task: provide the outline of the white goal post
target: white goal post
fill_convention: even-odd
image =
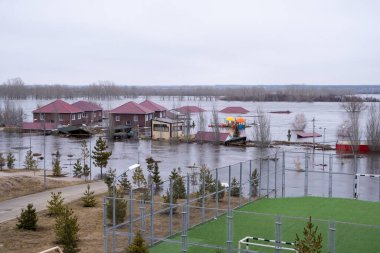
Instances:
[[[298,252],[296,249],[287,247],[282,247],[281,245],[289,245],[293,246],[296,245],[292,242],[286,242],[284,241],[276,242],[276,240],[264,239],[266,238],[253,237],[247,236],[239,241],[238,248],[238,253],[241,253],[241,247],[245,245],[245,250],[249,250],[249,246],[257,246],[261,247],[272,248],[280,250],[284,250]],[[265,241],[266,242],[280,244],[280,246],[274,245],[263,244],[261,243],[256,243],[249,240],[261,241]]]

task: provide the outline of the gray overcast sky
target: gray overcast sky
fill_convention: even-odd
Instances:
[[[67,0],[63,1],[45,0],[0,0],[0,82],[19,76],[28,84],[41,83],[87,84],[101,80],[111,80],[118,84],[142,85],[195,84],[287,84],[294,83],[317,84],[380,84],[380,0],[248,0],[244,1],[202,0],[183,1],[179,0],[139,0],[131,1]]]

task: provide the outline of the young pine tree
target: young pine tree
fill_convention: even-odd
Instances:
[[[177,199],[182,199],[186,198],[186,190],[184,182],[179,172],[180,170],[180,168],[178,168],[178,172],[175,168],[171,171],[171,173],[169,177],[172,181],[172,188],[173,196]]]
[[[250,180],[251,187],[251,191],[252,197],[257,197],[258,193],[258,174],[257,169],[254,169],[252,172]]]
[[[7,156],[7,168],[9,169],[13,169],[15,165],[14,166],[15,160],[15,158],[12,152],[10,150]]]
[[[322,245],[322,234],[318,232],[318,225],[314,230],[314,225],[311,221],[311,217],[309,217],[309,220],[303,232],[303,236],[302,240],[296,233],[295,245],[295,249],[300,253],[321,253]]]
[[[232,180],[230,188],[231,187],[230,191],[231,189],[231,196],[238,197],[240,194],[240,190],[239,181],[234,177],[233,176]]]
[[[209,189],[210,190],[209,193],[211,193],[215,192],[214,196],[213,194],[212,197],[214,199],[216,199],[216,184],[218,184],[218,201],[222,201],[223,197],[224,199],[225,192],[225,188],[221,183],[219,179],[217,183],[215,179],[214,182]]]
[[[57,149],[57,153],[56,151],[55,157],[53,161],[53,166],[52,173],[53,171],[53,176],[58,177],[60,177],[62,174],[62,168],[60,164],[60,156],[61,156],[58,150]]]
[[[91,191],[90,189],[90,185],[88,183],[86,191],[84,192],[84,196],[81,198],[83,203],[83,206],[86,207],[95,207],[97,203],[95,196],[95,191]]]
[[[111,191],[112,190],[113,182],[116,176],[116,169],[109,168],[107,172],[105,174],[103,180],[107,186],[109,191]]]
[[[159,193],[162,189],[162,185],[163,183],[161,179],[159,169],[158,164],[156,161],[154,164],[152,175],[152,181],[154,185],[154,189],[155,193]]]
[[[73,176],[79,178],[83,175],[83,168],[79,159],[78,159],[74,165],[73,168]]]
[[[120,189],[116,189],[115,210],[115,218],[116,224],[120,224],[120,223],[124,222],[126,214],[127,202],[122,198],[124,197],[123,193]],[[110,194],[108,199],[107,210],[107,218],[111,221],[113,221],[113,199],[111,193]]]
[[[37,222],[38,220],[36,210],[37,209],[33,208],[33,204],[28,204],[26,210],[22,209],[20,217],[17,217],[18,222],[16,225],[18,229],[22,229],[31,230],[35,231],[37,228]]]
[[[34,159],[33,154],[31,150],[29,150],[26,155],[25,158],[24,164],[24,168],[28,170],[33,170],[37,169],[37,161]]]
[[[90,174],[90,169],[88,165],[86,164],[84,164],[83,169],[83,175],[85,178],[85,180],[87,180]]]
[[[145,242],[140,232],[137,232],[132,243],[129,245],[126,252],[129,253],[148,253],[148,247]]]
[[[95,166],[100,167],[101,171],[101,180],[103,177],[103,168],[107,167],[108,161],[110,157],[112,154],[112,152],[107,152],[108,145],[107,145],[106,141],[99,137],[96,142],[96,144],[93,151],[92,152],[92,157],[94,160],[94,162],[93,162]]]
[[[74,214],[72,210],[65,206],[64,207],[60,215],[56,216],[54,229],[56,237],[57,242],[63,245],[63,253],[75,253],[81,251],[78,247],[79,235],[79,229],[78,218]]]
[[[119,180],[118,181],[118,182],[120,186],[120,188],[123,193],[123,194],[127,194],[129,191],[131,187],[131,184],[129,180],[128,179],[127,173],[125,171],[121,176]]]
[[[3,169],[5,165],[5,158],[4,158],[2,153],[0,153],[0,170],[4,170]]]
[[[165,195],[164,193],[163,197],[162,195],[164,203],[168,205],[168,206],[170,205],[170,201],[171,197],[170,195],[171,193],[168,188]],[[172,205],[176,205],[177,203],[177,199],[175,195],[173,193],[172,200]],[[178,210],[177,209],[175,206],[173,209],[173,213],[174,213]],[[169,208],[166,213],[169,214],[170,212]]]
[[[146,185],[146,180],[142,170],[141,167],[138,167],[134,170],[132,178],[134,184],[139,188]]]
[[[147,159],[146,157],[147,170],[148,174],[152,174],[153,173],[154,165],[156,162],[152,157],[148,157]]]
[[[49,216],[56,216],[60,215],[64,208],[64,199],[61,195],[61,192],[56,193],[52,192],[51,193],[51,198],[50,202],[49,200],[47,205],[48,213]]]

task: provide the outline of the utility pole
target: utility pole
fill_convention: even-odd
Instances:
[[[313,123],[313,151],[315,148],[315,119],[314,116],[312,121]]]

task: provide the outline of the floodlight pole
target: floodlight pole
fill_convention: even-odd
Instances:
[[[115,209],[116,201],[116,185],[117,179],[124,175],[125,174],[129,171],[133,170],[141,166],[139,165],[141,164],[136,164],[129,166],[125,172],[114,178],[112,186],[113,188],[113,220],[112,225],[113,223],[113,230],[112,228],[113,234],[113,253],[117,252],[116,251],[116,239],[115,235],[116,217],[116,207]]]

